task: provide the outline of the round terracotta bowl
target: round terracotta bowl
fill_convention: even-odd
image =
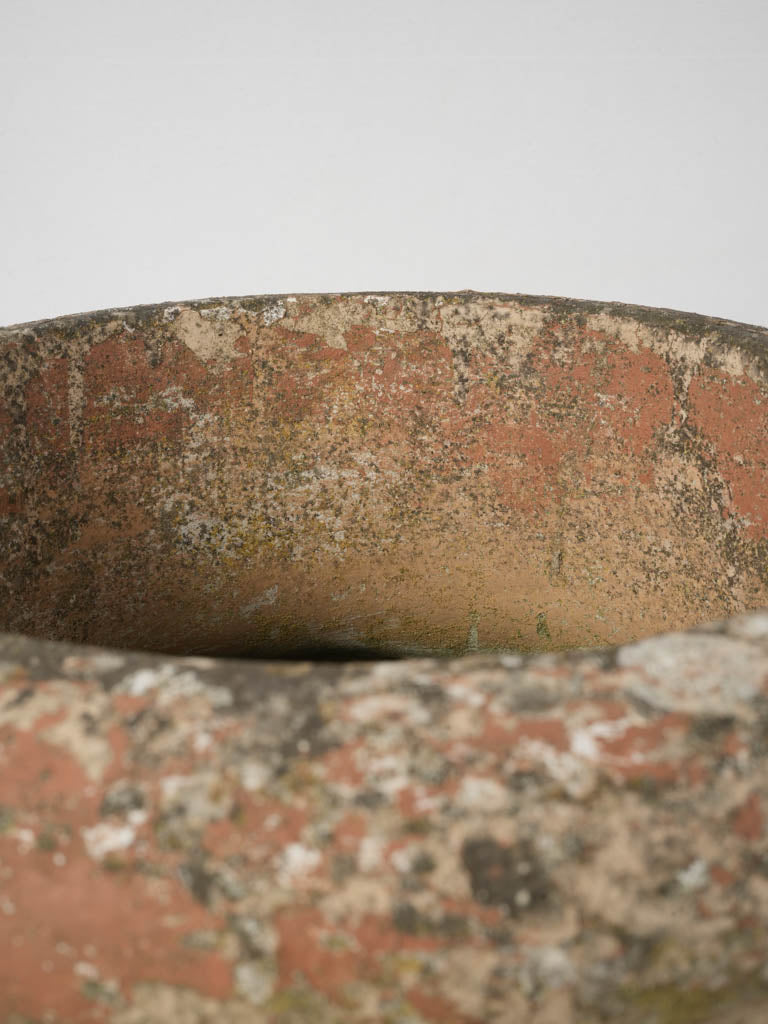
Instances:
[[[0,628],[47,638],[170,652],[260,656],[316,654],[453,654],[476,650],[540,651],[618,643],[768,604],[768,343],[763,329],[669,311],[558,299],[464,293],[291,296],[210,300],[67,317],[3,330],[0,485],[2,600]]]
[[[465,292],[296,295],[220,299],[113,310],[0,328],[0,1023],[293,1024],[303,1021],[433,1024],[730,1024],[768,1019],[768,771],[768,406],[768,330],[669,310],[554,298]]]

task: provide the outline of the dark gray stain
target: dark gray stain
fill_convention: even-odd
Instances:
[[[463,845],[461,854],[463,866],[469,875],[473,896],[480,904],[506,907],[511,916],[515,916],[544,907],[550,902],[553,884],[548,877],[531,842],[524,839],[511,846],[503,846],[490,837],[468,838]]]

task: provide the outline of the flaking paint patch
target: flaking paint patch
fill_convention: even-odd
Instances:
[[[202,827],[210,822],[220,820],[227,817],[233,808],[234,796],[232,786],[214,772],[200,772],[193,775],[168,775],[162,779],[160,789],[160,801],[164,810],[181,814],[194,827]]]
[[[290,312],[291,329],[321,337],[330,348],[347,349],[347,333],[358,325],[374,331],[383,329],[390,332],[406,333],[425,329],[438,330],[439,321],[434,313],[428,312],[425,318],[423,304],[407,296],[403,296],[402,301],[385,303],[368,303],[360,296],[347,303],[339,301],[335,303],[316,303],[311,311],[298,314]]]
[[[177,664],[166,662],[154,667],[142,669],[128,674],[115,688],[115,692],[137,697],[141,697],[157,689],[161,691],[158,698],[161,705],[171,704],[178,699],[198,695],[205,695],[215,706],[226,707],[232,703],[232,696],[226,688],[211,685],[200,679],[196,672],[191,669],[179,671]]]
[[[136,837],[135,829],[129,825],[115,825],[105,822],[101,822],[91,827],[81,829],[81,834],[88,856],[95,860],[101,860],[110,853],[125,850],[134,844]]]
[[[279,300],[265,307],[262,312],[262,320],[264,325],[268,327],[282,319],[286,314],[286,308],[283,302]]]
[[[38,732],[41,738],[66,751],[79,762],[90,781],[101,781],[114,759],[111,743],[103,734],[104,727],[93,729],[91,723],[97,723],[104,714],[107,705],[102,695],[94,694],[84,701],[69,700],[65,702],[65,713],[59,720]]]
[[[300,884],[301,880],[315,871],[321,864],[323,859],[320,851],[309,847],[301,843],[295,842],[287,845],[279,857],[279,865],[277,876],[278,883],[285,888]]]
[[[112,1017],[113,1024],[264,1024],[268,1024],[268,1017],[247,999],[237,998],[224,1001],[204,996],[192,988],[155,982],[145,982],[132,987],[129,1003],[113,1012]]]
[[[455,395],[459,401],[464,401],[463,367],[468,359],[482,357],[489,348],[498,350],[498,364],[512,373],[521,373],[526,358],[533,349],[546,320],[546,309],[522,306],[512,301],[491,303],[469,298],[463,302],[446,304],[439,308],[440,330],[452,352],[456,371]]]
[[[204,362],[236,358],[240,354],[235,347],[235,343],[245,332],[239,321],[231,316],[217,315],[216,311],[191,309],[182,307],[172,322],[175,336],[194,352],[196,356]],[[217,307],[223,311],[227,307]]]
[[[94,651],[84,656],[72,656],[64,659],[62,666],[64,673],[76,675],[81,674],[86,675],[90,673],[96,676],[102,673],[108,673],[121,669],[125,663],[124,657],[114,652],[108,651]]]
[[[265,589],[256,599],[241,608],[244,614],[250,614],[260,608],[267,606],[274,605],[278,599],[279,587],[277,583]]]
[[[734,639],[725,646],[714,637],[703,635],[696,645],[686,644],[681,636],[672,635],[625,646],[617,654],[617,664],[628,672],[624,677],[624,685],[638,696],[656,706],[668,710],[703,713],[748,719],[752,716],[751,701],[761,692],[766,682],[765,665],[758,651],[751,644]]]

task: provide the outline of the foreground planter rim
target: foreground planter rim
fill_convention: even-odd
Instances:
[[[352,1021],[687,1024],[760,1020],[768,1010],[768,868],[766,744],[768,713],[768,331],[672,311],[552,298],[477,294],[368,293],[221,299],[114,310],[0,330],[4,404],[0,409],[3,620],[0,646],[0,949],[0,1022],[247,1022]],[[397,660],[355,660],[355,654],[414,655]]]

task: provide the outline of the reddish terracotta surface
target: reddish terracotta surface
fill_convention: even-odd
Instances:
[[[400,653],[461,653],[473,650],[548,650],[620,642],[761,606],[768,601],[768,396],[765,330],[671,311],[527,296],[405,293],[225,299],[90,314],[0,330],[4,396],[0,477],[0,563],[5,591],[0,627],[50,638],[175,652],[270,653],[337,647]]]
[[[0,1024],[334,1024],[341,1021],[393,1024],[744,1024],[768,1019],[768,610],[768,396],[765,330],[666,311],[555,299],[459,293],[230,299],[101,313],[0,330],[0,886]],[[194,656],[200,652],[273,654],[342,648],[346,660],[243,660]],[[431,656],[354,662],[352,648]]]
[[[562,1021],[566,1024],[752,1022],[768,1012],[768,862],[766,744],[768,697],[768,613],[762,612],[618,647],[555,655],[476,655],[453,659],[331,663],[182,659],[6,636],[0,640],[0,949],[0,1021],[7,1022],[185,1022],[416,1021],[422,1024]]]

